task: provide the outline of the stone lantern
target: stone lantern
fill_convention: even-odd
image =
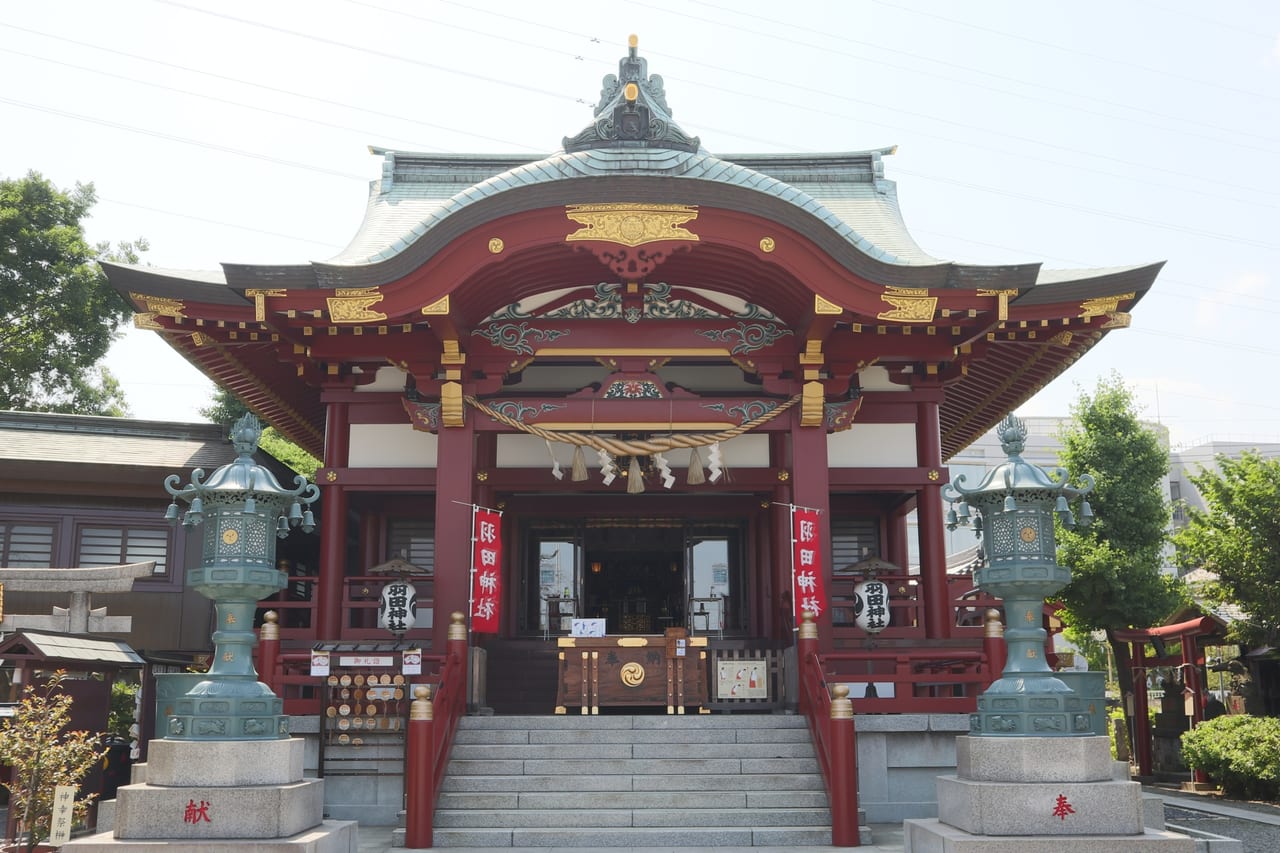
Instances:
[[[987,474],[975,488],[967,488],[963,474],[942,489],[944,498],[954,505],[947,512],[947,525],[952,529],[961,524],[970,524],[982,539],[986,559],[975,573],[975,586],[1004,600],[1006,619],[1007,662],[1001,677],[979,696],[977,713],[971,715],[971,733],[988,736],[1065,736],[1094,734],[1093,713],[1102,713],[1052,673],[1045,658],[1046,631],[1042,628],[1042,602],[1070,582],[1070,569],[1056,563],[1055,517],[1068,529],[1077,523],[1070,503],[1091,491],[1095,482],[1087,475],[1080,476],[1081,487],[1070,486],[1066,468],[1044,469],[1021,459],[1027,431],[1023,422],[1010,413],[996,429],[1008,459]],[[1080,505],[1080,524],[1087,525],[1093,517],[1087,500]]]
[[[178,489],[179,475],[169,475],[163,485],[174,498],[164,517],[172,523],[178,522],[179,498],[190,504],[181,521],[190,527],[204,526],[201,565],[187,570],[187,584],[215,602],[216,624],[212,637],[216,647],[208,677],[177,700],[164,728],[164,738],[184,740],[263,740],[289,737],[283,701],[258,679],[251,652],[257,641],[252,626],[257,601],[286,587],[286,575],[275,567],[275,538],[285,538],[295,526],[309,533],[316,525],[309,505],[319,497],[319,489],[298,475],[293,489],[283,488],[271,472],[252,461],[262,433],[257,417],[246,413],[232,428],[231,439],[239,458],[217,469],[205,482],[203,469],[193,470],[190,484]]]

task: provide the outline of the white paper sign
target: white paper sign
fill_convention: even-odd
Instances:
[[[591,618],[573,618],[571,626],[571,636],[576,637],[601,637],[605,636],[605,619]]]
[[[319,651],[313,650],[311,653],[311,659],[310,676],[328,676],[330,673],[330,653],[327,651]]]

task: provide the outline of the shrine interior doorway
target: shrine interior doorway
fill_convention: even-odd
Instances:
[[[568,522],[530,522],[526,527],[523,567],[519,581],[521,603],[515,633],[549,636],[568,633],[571,617],[604,619],[607,634],[659,634],[669,627],[687,627],[696,633],[741,634],[745,629],[748,587],[743,545],[745,523],[735,522],[698,522],[673,518],[633,518],[625,519],[591,519]]]

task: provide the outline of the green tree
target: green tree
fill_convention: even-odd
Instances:
[[[280,435],[273,427],[266,426],[259,444],[260,448],[270,454],[296,472],[314,481],[316,470],[321,466],[321,461],[294,443]],[[228,427],[244,414],[250,411],[246,405],[224,388],[219,387],[215,389],[213,401],[210,406],[200,410],[200,414],[214,422]]]
[[[62,691],[61,685],[66,672],[59,670],[43,685],[28,685],[12,714],[0,724],[0,760],[12,767],[11,780],[3,785],[9,792],[9,808],[19,816],[20,830],[26,835],[25,849],[29,851],[50,833],[55,788],[60,785],[78,786],[92,768],[105,755],[98,734],[84,731],[68,731],[73,698]],[[77,798],[74,805],[74,817],[83,821],[96,793]]]
[[[1171,613],[1183,599],[1181,583],[1160,573],[1170,511],[1163,497],[1162,482],[1168,471],[1168,453],[1157,433],[1140,422],[1131,391],[1115,373],[1099,381],[1093,395],[1083,392],[1072,407],[1072,422],[1063,430],[1060,461],[1074,477],[1089,473],[1097,484],[1088,499],[1096,516],[1090,526],[1058,530],[1059,561],[1072,569],[1072,580],[1060,593],[1063,621],[1076,631],[1104,631],[1114,656],[1122,698],[1133,692],[1128,645],[1115,639],[1115,629],[1151,627]]]
[[[92,247],[85,239],[82,224],[96,200],[93,186],[77,184],[73,191],[63,191],[34,171],[22,178],[0,180],[0,409],[119,415],[127,414],[127,405],[118,382],[98,363],[106,354],[121,323],[132,313],[130,307],[110,286],[96,261],[109,259],[136,263],[137,253],[148,248],[144,240],[119,244],[114,250],[105,242]]]
[[[1179,564],[1188,568],[1202,567],[1217,574],[1219,580],[1205,588],[1210,597],[1235,603],[1247,612],[1248,619],[1232,623],[1232,639],[1251,645],[1273,645],[1280,637],[1280,459],[1265,459],[1255,452],[1246,452],[1235,458],[1220,456],[1216,459],[1218,470],[1203,470],[1190,478],[1203,497],[1206,510],[1189,510],[1189,523],[1175,535]]]

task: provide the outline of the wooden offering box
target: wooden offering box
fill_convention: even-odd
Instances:
[[[559,659],[557,714],[566,714],[568,706],[579,706],[582,714],[599,714],[599,707],[666,706],[667,714],[685,714],[685,706],[697,706],[700,713],[707,713],[706,637],[688,637],[684,628],[670,628],[665,636],[562,637],[558,639]]]

